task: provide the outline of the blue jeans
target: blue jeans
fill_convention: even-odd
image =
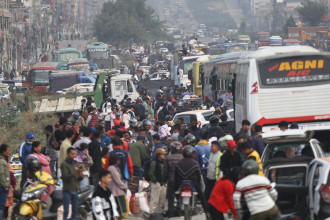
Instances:
[[[71,200],[72,210],[71,220],[76,220],[76,216],[78,211],[78,191],[74,191],[70,192],[71,191],[64,191],[63,189],[63,205],[64,211],[63,216],[63,220],[67,220],[68,218],[69,208],[70,202]]]
[[[7,199],[8,195],[8,191],[7,193],[1,186],[0,189],[0,220],[3,220],[4,218],[4,212],[5,206]]]

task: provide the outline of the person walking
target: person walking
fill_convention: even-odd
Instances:
[[[215,185],[220,176],[220,163],[222,155],[222,154],[220,150],[220,146],[219,142],[215,141],[213,141],[211,145],[211,152],[210,156],[209,161],[207,172],[207,176],[205,184],[205,198],[208,202],[208,200]]]
[[[266,177],[258,175],[259,169],[259,164],[255,161],[250,159],[244,162],[242,166],[242,172],[246,176],[237,183],[235,191],[233,195],[233,199],[236,210],[241,209],[241,198],[243,194],[248,208],[251,214],[248,220],[258,220],[275,219],[279,219],[281,215],[280,211],[275,203],[278,194],[275,188],[272,187],[270,181]]]
[[[62,162],[60,167],[61,169],[63,185],[63,205],[64,211],[63,216],[63,220],[67,220],[68,218],[69,210],[69,206],[71,202],[72,209],[71,220],[76,220],[76,216],[78,211],[78,191],[80,187],[80,181],[84,178],[84,174],[83,173],[84,169],[83,166],[78,167],[78,163],[73,159],[75,158],[77,153],[75,148],[69,147],[66,151],[67,155],[66,159]]]
[[[145,137],[141,136],[138,136],[137,138],[137,142],[131,144],[129,151],[133,164],[133,176],[136,176],[140,178],[141,181],[143,176],[142,173],[141,168],[146,160],[147,158],[146,146],[144,143]]]
[[[30,132],[26,134],[25,141],[20,145],[19,150],[19,157],[22,164],[22,174],[20,186],[21,186],[22,189],[25,183],[27,179],[27,172],[26,159],[31,152],[32,150],[32,143],[34,139],[34,134]]]
[[[128,212],[128,207],[126,207],[126,201],[125,197],[127,190],[127,186],[122,182],[121,177],[120,171],[118,167],[120,161],[117,155],[116,154],[112,154],[109,158],[109,166],[108,170],[111,174],[112,181],[111,181],[109,185],[107,185],[115,199],[118,208],[117,210],[119,214],[120,218],[122,218],[124,214]]]
[[[234,219],[237,219],[237,212],[235,209],[233,201],[233,194],[235,190],[235,186],[239,179],[240,171],[240,167],[235,167],[229,171],[228,175],[224,176],[217,181],[215,185],[208,201],[209,205],[209,208],[212,219],[217,220],[223,220],[225,219],[223,214],[228,212],[228,209],[230,209],[234,217]]]
[[[94,128],[96,127],[98,122],[98,118],[97,109],[95,107],[91,107],[91,112],[90,112],[86,121],[86,125],[89,127]]]
[[[174,183],[175,167],[178,162],[182,159],[183,159],[182,152],[182,144],[179,142],[175,142],[171,144],[169,149],[171,154],[166,157],[164,161],[163,175],[163,179],[168,181],[167,182],[167,189],[168,209],[168,217],[170,218],[175,216],[176,215],[174,207],[174,200],[175,192]]]
[[[41,143],[38,141],[34,141],[32,144],[32,151],[33,155],[37,156],[39,160],[41,167],[41,171],[49,174],[52,175],[52,173],[50,167],[50,163],[51,159],[47,156],[41,153],[42,149]],[[50,184],[47,188],[47,193],[41,195],[42,206],[45,208],[47,207],[47,203],[49,195],[53,192],[53,186],[51,185]]]
[[[8,145],[4,144],[1,144],[0,147],[0,194],[0,220],[4,220],[5,219],[4,214],[5,207],[8,195],[8,193],[10,185],[10,174],[9,167],[7,161],[10,153],[10,149]]]
[[[107,187],[111,182],[111,174],[110,172],[106,170],[102,170],[99,175],[99,183],[93,194],[92,199],[92,205],[93,219],[96,220],[118,220],[119,216],[119,214],[117,210],[117,206],[114,197],[111,192]]]
[[[165,150],[161,148],[160,148],[156,150],[156,158],[150,163],[149,178],[150,176],[151,186],[151,191],[150,208],[150,212],[153,213],[161,213],[161,215],[164,211],[165,204],[166,200],[166,183],[164,179],[163,178],[163,161],[165,160],[166,154],[167,154]]]
[[[102,169],[102,155],[100,143],[101,139],[101,135],[102,135],[101,131],[97,130],[95,130],[93,134],[93,137],[91,143],[89,143],[88,148],[89,154],[93,161],[93,163],[91,167],[90,168],[90,174],[91,172],[90,179],[90,183],[96,187],[98,186],[98,180],[99,180],[98,176],[100,172]]]

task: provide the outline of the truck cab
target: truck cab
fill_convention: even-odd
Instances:
[[[109,76],[105,77],[103,87],[102,89],[103,97],[110,97],[114,99],[121,100],[123,99],[126,94],[133,100],[138,98],[139,96],[133,83],[131,75],[127,74],[122,74],[114,76]]]

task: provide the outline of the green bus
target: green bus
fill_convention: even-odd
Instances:
[[[74,48],[67,48],[63,49],[60,49],[60,50],[56,52],[56,62],[58,62],[60,66],[60,70],[67,70],[67,66],[70,61],[77,58],[83,58],[82,53],[82,52]]]

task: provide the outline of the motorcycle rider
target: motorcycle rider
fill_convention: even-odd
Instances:
[[[247,204],[248,209],[251,214],[248,220],[265,220],[270,218],[273,219],[280,219],[281,214],[275,202],[277,198],[277,191],[271,186],[270,182],[266,177],[258,175],[259,169],[259,164],[251,159],[244,162],[242,166],[242,170],[245,177],[239,181],[236,186],[236,189],[233,195],[233,199],[236,210],[241,208],[241,196],[243,195]]]
[[[177,190],[182,182],[182,181],[187,180],[191,181],[196,191],[201,202],[202,206],[208,220],[210,218],[210,214],[208,210],[207,204],[201,188],[201,172],[200,167],[198,163],[195,159],[196,155],[196,149],[190,145],[186,145],[182,150],[182,154],[184,158],[179,161],[176,165],[175,167],[174,182],[174,189]]]
[[[184,142],[185,146],[188,145],[195,146],[196,144],[196,138],[193,134],[189,134],[184,137]]]
[[[163,179],[166,180],[167,178],[168,188],[167,186],[168,206],[168,216],[169,218],[174,217],[174,196],[175,192],[174,183],[174,179],[175,167],[178,162],[182,159],[183,159],[182,152],[182,145],[180,142],[176,141],[170,145],[170,150],[171,154],[165,158],[167,159],[164,160]]]

